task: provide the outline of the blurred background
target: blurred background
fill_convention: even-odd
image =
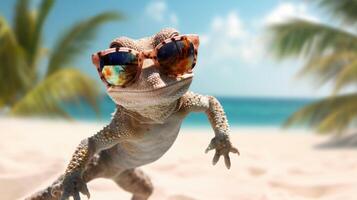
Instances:
[[[195,71],[195,79],[191,87],[193,91],[216,96],[222,101],[232,126],[281,126],[294,113],[299,110],[289,122],[304,121],[322,131],[340,131],[354,122],[356,106],[354,93],[356,76],[355,53],[356,35],[354,35],[354,11],[342,1],[290,1],[268,0],[259,3],[240,1],[228,1],[223,4],[183,1],[178,2],[158,0],[148,1],[139,3],[111,1],[102,2],[98,1],[75,2],[34,0],[32,1],[2,1],[0,10],[1,14],[1,68],[0,107],[2,115],[35,116],[56,116],[84,120],[101,120],[108,121],[114,106],[105,93],[105,87],[100,81],[96,71],[90,60],[91,53],[107,48],[111,40],[120,36],[139,38],[154,34],[164,27],[174,27],[182,33],[195,33],[200,35],[201,43],[197,67]],[[185,121],[185,126],[208,126],[206,118],[198,113]],[[340,91],[351,92],[350,96],[340,96]]]
[[[29,195],[48,185],[63,172],[72,153],[81,140],[94,134],[109,122],[115,106],[108,96],[95,68],[91,62],[91,54],[107,48],[114,38],[124,36],[136,39],[153,35],[161,29],[167,27],[174,27],[182,33],[192,33],[200,35],[200,44],[194,80],[191,86],[192,91],[217,97],[223,105],[232,129],[231,142],[241,150],[241,156],[232,155],[232,168],[227,172],[221,160],[214,168],[211,164],[212,155],[203,155],[203,151],[214,134],[204,113],[191,114],[184,122],[182,131],[173,148],[158,161],[142,168],[152,177],[155,187],[153,199],[185,200],[200,199],[274,199],[334,199],[355,200],[357,188],[356,132],[357,102],[357,0],[275,0],[253,1],[234,0],[216,1],[191,1],[149,0],[145,1],[103,0],[72,1],[66,0],[0,0],[0,200],[11,200]],[[88,185],[94,199],[130,199],[130,194],[120,191],[112,181],[96,180]],[[326,137],[315,133],[325,133]]]
[[[182,33],[195,33],[200,35],[201,42],[195,76],[191,89],[196,92],[217,96],[224,106],[232,126],[281,126],[287,124],[309,125],[323,132],[339,132],[352,124],[357,114],[357,109],[355,87],[357,78],[355,12],[355,2],[318,0],[319,1],[294,1],[268,0],[260,2],[234,1],[202,3],[203,2],[152,0],[139,3],[124,1],[110,0],[103,2],[94,0],[85,2],[73,1],[33,0],[6,0],[0,2],[0,58],[0,112],[4,116],[47,116],[81,120],[108,121],[115,106],[106,95],[105,90],[90,59],[91,53],[107,48],[111,40],[120,36],[139,38],[154,34],[164,27],[174,27]],[[184,122],[184,126],[208,126],[206,118],[200,114],[194,114]]]

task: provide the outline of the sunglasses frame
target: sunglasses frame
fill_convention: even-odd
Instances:
[[[190,41],[193,45],[194,49],[194,59],[192,63],[191,69],[184,73],[192,73],[192,69],[196,66],[199,42],[199,36],[195,34],[186,34],[184,35],[180,35],[174,36],[163,41],[157,45],[154,49],[145,51],[139,51],[126,47],[116,47],[107,49],[100,51],[95,54],[92,54],[92,62],[96,67],[98,72],[101,79],[106,85],[108,87],[119,87],[123,88],[137,81],[142,71],[143,63],[145,59],[152,59],[156,67],[160,68],[160,64],[157,58],[157,54],[160,48],[169,43],[173,42],[186,40]],[[122,85],[115,85],[108,83],[104,76],[102,72],[102,68],[100,65],[100,59],[104,56],[116,52],[126,52],[131,53],[137,57],[137,72],[134,79]],[[184,74],[179,74],[175,75],[169,74],[170,77],[178,77]]]

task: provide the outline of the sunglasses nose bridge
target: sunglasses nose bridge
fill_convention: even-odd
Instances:
[[[148,51],[143,51],[139,56],[139,60],[141,60],[142,69],[143,68],[147,68],[153,66],[157,66],[158,64],[156,59],[156,55],[155,51],[151,50],[146,50]]]
[[[157,64],[155,60],[150,58],[147,58],[143,60],[141,66],[142,64],[142,69],[154,67],[155,69],[157,66]]]
[[[141,52],[142,58],[147,59],[153,59],[154,58],[156,54],[155,54],[154,50],[145,50],[147,51],[143,51]]]

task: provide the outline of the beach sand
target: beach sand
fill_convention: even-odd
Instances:
[[[142,168],[152,179],[155,189],[151,199],[176,200],[190,200],[194,199],[205,200],[227,200],[234,199],[245,200],[316,199],[326,199],[357,200],[357,148],[317,148],[317,146],[330,138],[306,132],[302,130],[284,130],[273,128],[241,128],[232,130],[231,139],[235,146],[239,148],[242,156],[231,155],[232,165],[230,170],[226,169],[221,159],[215,167],[211,163],[213,152],[204,155],[204,151],[213,135],[212,129],[183,129],[172,148],[159,160]],[[22,199],[28,195],[50,184],[59,174],[63,172],[75,148],[83,138],[90,136],[100,129],[103,125],[92,123],[14,119],[0,118],[0,200]],[[130,194],[117,187],[111,180],[97,179],[88,184],[92,200],[123,200],[130,199]]]

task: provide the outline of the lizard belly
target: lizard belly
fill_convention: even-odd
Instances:
[[[181,126],[181,122],[178,123],[176,119],[175,121],[169,123],[153,125],[144,133],[142,137],[126,142],[117,145],[115,154],[115,159],[118,165],[127,169],[137,167],[153,162],[161,157],[170,148],[176,139]]]

